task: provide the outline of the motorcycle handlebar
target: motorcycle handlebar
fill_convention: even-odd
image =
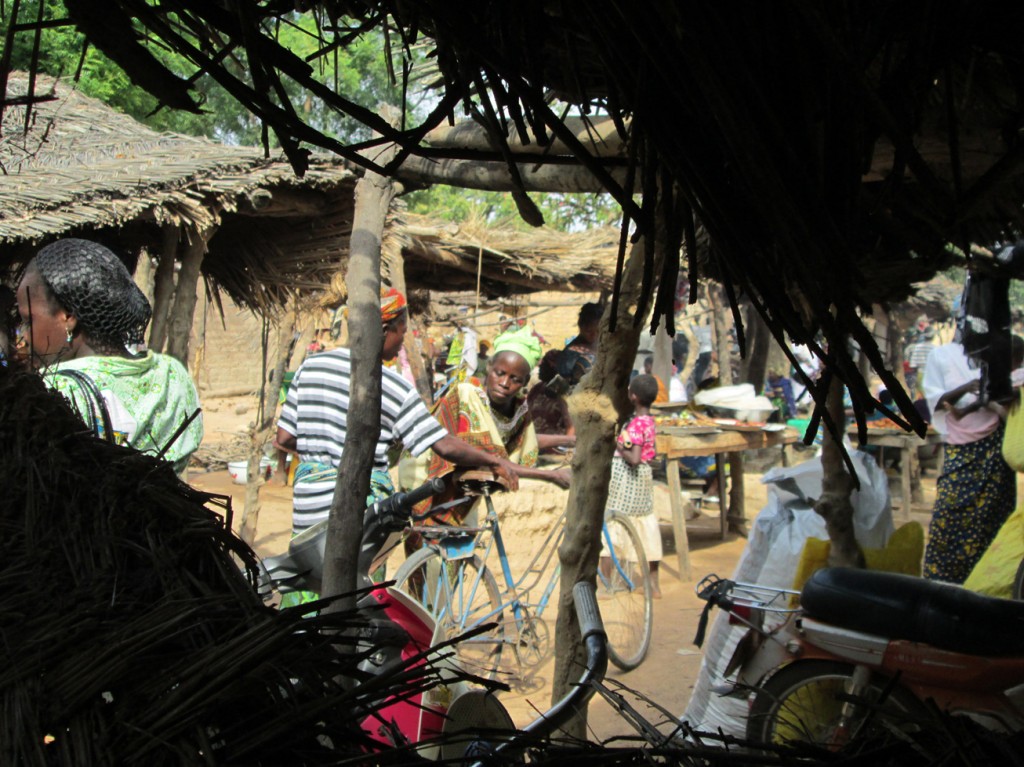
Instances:
[[[439,478],[432,478],[419,487],[414,489],[406,494],[405,503],[405,507],[409,509],[423,501],[429,499],[434,495],[444,491],[445,487],[444,481]]]
[[[430,498],[445,489],[445,482],[439,478],[434,478],[429,480],[422,485],[408,492],[399,492],[372,505],[369,512],[387,526],[394,524],[404,526],[413,507],[419,503]]]
[[[608,664],[607,639],[597,602],[594,583],[580,582],[573,587],[574,602],[583,642],[587,655],[586,665],[580,678],[569,693],[551,708],[520,731],[496,746],[479,753],[488,755],[488,763],[498,754],[511,752],[535,742],[537,737],[549,735],[564,726],[592,696],[595,690],[593,683],[603,680]],[[482,767],[485,762],[477,760],[472,767]]]
[[[272,582],[278,590],[286,593],[302,589],[320,591],[328,525],[325,520],[314,525],[292,539],[285,554],[264,559],[262,563],[263,575],[261,589],[268,591]],[[360,547],[359,578],[368,578],[368,569],[390,532],[401,530],[408,523],[412,508],[418,503],[445,489],[444,481],[433,479],[409,492],[400,492],[372,504],[366,510],[363,520],[363,535]]]
[[[573,588],[574,603],[581,632],[581,636],[584,641],[593,634],[600,634],[606,637],[603,621],[598,608],[595,589],[592,584],[585,582],[579,582]]]

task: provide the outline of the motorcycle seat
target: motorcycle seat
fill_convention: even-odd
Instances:
[[[947,651],[984,656],[1024,656],[1024,602],[987,597],[959,586],[906,575],[848,568],[827,568],[815,572],[805,584],[801,596],[801,607],[806,615],[826,623],[873,635],[924,643]]]

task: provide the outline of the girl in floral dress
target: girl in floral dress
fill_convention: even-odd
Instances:
[[[655,457],[655,422],[649,411],[658,393],[657,379],[651,375],[638,375],[629,384],[629,398],[634,410],[633,417],[618,435],[605,514],[615,511],[627,516],[639,534],[650,568],[654,597],[661,597],[658,573],[662,550],[659,522],[654,512],[651,463]]]

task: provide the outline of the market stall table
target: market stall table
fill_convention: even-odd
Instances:
[[[721,520],[721,535],[724,539],[730,523],[741,525],[744,521],[743,496],[743,469],[741,460],[734,461],[731,472],[733,488],[732,502],[727,504],[724,468],[727,454],[741,455],[746,450],[785,446],[799,441],[800,436],[795,429],[787,428],[770,431],[755,427],[739,425],[733,428],[723,427],[714,430],[704,427],[659,426],[656,438],[656,449],[659,457],[665,458],[674,534],[679,562],[680,579],[690,578],[689,557],[679,467],[679,458],[715,455],[719,469],[718,474],[719,499]]]
[[[929,426],[928,430],[923,438],[912,432],[907,432],[894,425],[890,428],[873,427],[866,430],[866,440],[863,445],[877,447],[883,450],[896,448],[900,454],[900,474],[901,488],[900,507],[902,521],[909,521],[912,503],[916,500],[921,502],[920,473],[920,464],[917,457],[918,448],[928,445],[942,445],[941,435]],[[857,429],[854,424],[847,433],[853,443],[857,445],[858,439]]]

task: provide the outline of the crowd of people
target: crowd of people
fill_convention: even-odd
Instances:
[[[63,239],[41,248],[25,268],[16,290],[0,290],[0,313],[19,316],[18,327],[0,326],[0,366],[9,365],[17,347],[50,387],[63,394],[97,436],[164,458],[181,474],[204,437],[198,395],[188,371],[173,357],[147,350],[144,340],[152,309],[121,260],[105,246],[87,240]],[[382,402],[369,501],[392,493],[395,466],[400,486],[410,489],[429,478],[446,478],[448,498],[458,491],[452,475],[459,468],[487,468],[512,490],[521,479],[537,479],[568,488],[572,475],[566,466],[540,467],[541,453],[567,450],[576,443],[567,397],[597,360],[602,306],[589,302],[579,309],[577,333],[561,347],[544,352],[537,334],[529,327],[511,326],[491,342],[482,342],[472,375],[451,382],[433,402],[426,402],[411,382],[388,364],[400,356],[409,324],[405,297],[395,289],[384,289],[380,301]],[[1003,456],[1008,442],[1024,443],[1024,418],[1011,418],[1020,407],[1020,386],[1024,381],[1024,340],[1014,337],[1012,344],[961,334],[941,346],[925,317],[914,328],[904,351],[906,387],[945,442],[945,463],[940,475],[924,564],[924,577],[964,583],[1016,506],[1016,474]],[[292,532],[298,534],[328,515],[347,438],[352,361],[348,348],[327,349],[319,331],[290,380],[278,423],[276,446],[295,455]],[[616,439],[607,509],[634,516],[656,578],[661,540],[652,503],[651,466],[655,456],[652,406],[660,402],[683,402],[689,395],[675,367],[667,384],[653,373],[654,359],[648,356],[628,386],[633,412]],[[793,347],[794,373],[769,370],[764,390],[784,419],[798,414],[808,385],[820,372],[820,363],[807,347]],[[705,376],[712,361],[709,325],[694,325],[698,345],[690,383]],[[981,366],[967,352],[975,347],[983,349]],[[876,394],[883,405],[893,398],[882,390]],[[986,359],[994,350],[1013,359]]]

